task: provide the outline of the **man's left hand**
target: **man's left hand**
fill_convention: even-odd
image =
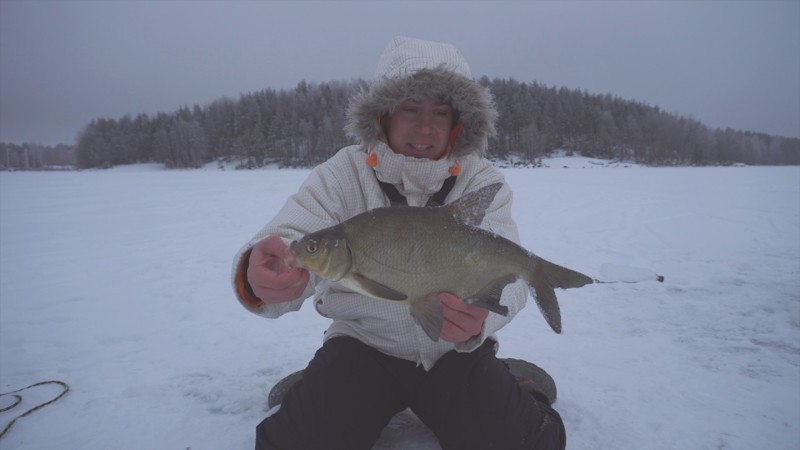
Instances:
[[[455,343],[459,342],[463,342],[481,333],[484,322],[490,312],[486,309],[467,304],[455,295],[447,292],[443,292],[439,294],[442,305],[444,321],[440,337],[446,341]]]

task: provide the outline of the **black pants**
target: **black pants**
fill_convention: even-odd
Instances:
[[[563,450],[566,444],[565,430],[559,413],[519,388],[516,381],[502,362],[495,357],[493,342],[489,341],[471,353],[448,352],[429,372],[409,361],[385,355],[353,338],[339,337],[327,341],[308,365],[301,380],[287,392],[279,411],[259,424],[256,431],[256,450],[347,450],[370,449],[379,437],[382,430],[396,413],[409,408],[432,430],[445,450],[492,449]]]

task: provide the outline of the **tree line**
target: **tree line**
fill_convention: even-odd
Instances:
[[[0,170],[71,170],[75,168],[75,145],[60,144],[55,146],[48,146],[32,143],[24,144],[0,143]]]
[[[800,165],[800,139],[726,129],[711,129],[697,120],[665,112],[657,107],[608,95],[594,95],[584,91],[550,87],[535,83],[522,83],[512,79],[489,79],[484,77],[479,81],[492,91],[499,109],[498,136],[489,143],[494,156],[503,159],[511,156],[530,161],[559,149],[602,158],[629,161],[650,165],[711,165],[740,163],[756,165]]]
[[[146,162],[162,163],[169,168],[193,168],[212,162],[237,162],[239,168],[255,168],[273,164],[283,167],[310,167],[324,161],[340,148],[350,143],[343,130],[348,99],[358,90],[367,86],[364,80],[317,83],[300,82],[295,88],[286,90],[267,89],[241,95],[239,99],[222,98],[204,106],[183,107],[172,113],[95,119],[81,130],[75,146],[49,147],[0,143],[0,165],[7,168],[36,169],[54,166],[73,166],[80,169]],[[478,81],[493,93],[500,115],[497,125],[498,135],[489,142],[489,157],[501,160],[512,160],[530,164],[556,150],[650,165],[714,165],[739,163],[755,165],[800,165],[800,139],[729,129],[711,129],[697,120],[666,112],[658,107],[609,95],[598,95],[579,90],[550,87],[535,82],[527,83],[511,79],[490,79],[484,76]]]

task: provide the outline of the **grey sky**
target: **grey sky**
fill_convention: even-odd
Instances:
[[[695,118],[712,127],[729,127],[800,138],[800,0],[731,1],[443,2],[413,1],[228,2],[218,1],[36,1],[0,0],[0,142],[74,143],[76,134],[93,118],[119,118],[126,114],[171,112],[183,105],[206,104],[223,96],[238,98],[239,94],[269,88],[293,88],[300,79],[318,82],[371,76],[381,51],[392,36],[400,34],[457,44],[469,61],[474,75],[516,79],[632,99]]]

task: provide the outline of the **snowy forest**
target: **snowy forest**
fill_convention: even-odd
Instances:
[[[343,131],[347,103],[352,94],[368,85],[364,80],[317,83],[300,82],[294,89],[282,90],[267,89],[241,95],[239,99],[222,98],[204,106],[181,107],[176,112],[95,119],[78,132],[76,144],[52,147],[32,144],[23,145],[0,143],[0,168],[30,170],[76,168],[105,168],[125,164],[151,162],[162,163],[169,168],[194,168],[213,162],[238,162],[238,168],[256,168],[271,164],[283,167],[310,167],[324,161],[340,148],[350,143]],[[664,111],[658,107],[616,97],[507,79],[490,79],[485,76],[478,81],[493,93],[500,115],[497,125],[497,136],[490,141],[489,158],[535,165],[538,159],[556,150],[608,159],[630,161],[648,165],[796,165],[800,164],[800,139],[729,129],[712,129],[695,119]]]

